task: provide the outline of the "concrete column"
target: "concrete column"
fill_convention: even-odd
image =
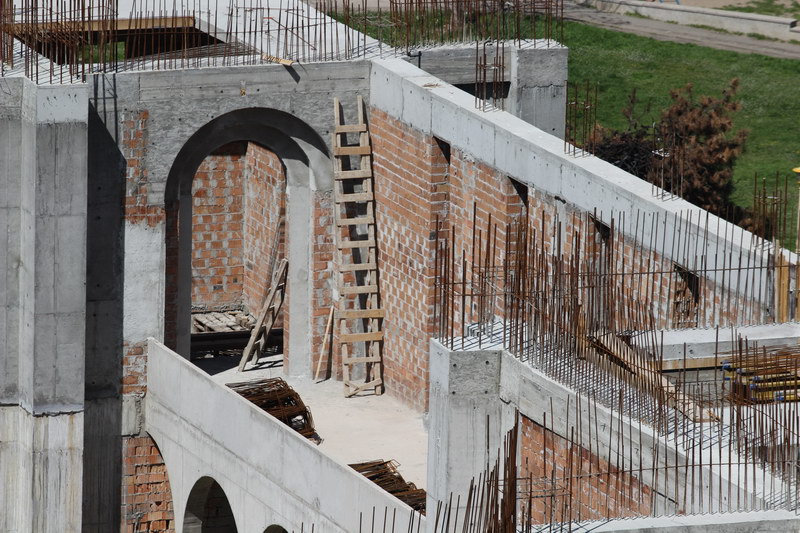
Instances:
[[[568,73],[568,48],[557,45],[553,48],[511,47],[510,58],[510,86],[507,110],[523,120],[552,135],[563,139],[565,128],[566,84]]]
[[[85,338],[87,174],[88,130],[88,90],[86,86],[37,87],[35,255],[34,371],[33,496],[33,532],[81,531]]]
[[[313,193],[307,183],[301,184],[294,183],[293,166],[290,161],[287,165],[288,178],[287,189],[287,254],[289,267],[287,276],[289,325],[288,338],[288,363],[287,374],[294,377],[312,377],[311,331],[312,309],[311,303],[313,290],[310,277],[311,257],[311,244],[314,233],[312,225],[313,203]]]
[[[178,315],[176,321],[176,352],[188,359],[190,358],[191,344],[192,267],[193,224],[192,223],[192,198],[191,187],[187,190],[181,191],[178,216],[179,237],[178,244],[179,248],[178,255],[178,288],[177,305]]]
[[[0,484],[0,531],[20,532],[32,530],[31,497],[32,492],[33,386],[33,342],[34,302],[36,143],[36,86],[23,78],[5,78],[0,96],[0,470],[2,477]]]
[[[7,79],[0,97],[0,229],[5,240],[0,265],[0,339],[3,350],[0,366],[0,465],[4,480],[0,487],[0,527],[3,531],[72,532],[81,531],[81,511],[85,333],[86,158],[88,93],[85,87],[38,87],[25,80]]]
[[[438,501],[447,503],[452,495],[453,503],[461,496],[462,508],[465,503],[471,480],[484,471],[488,462],[494,462],[506,432],[513,424],[514,411],[500,400],[501,351],[476,351],[462,352],[449,350],[433,339],[430,351],[430,396],[428,446],[427,501],[428,509],[435,509]],[[463,507],[458,513],[464,517]],[[434,521],[428,521],[430,528]]]

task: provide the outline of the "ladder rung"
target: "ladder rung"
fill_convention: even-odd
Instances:
[[[371,155],[371,148],[369,145],[365,146],[359,146],[348,146],[334,147],[334,156],[366,155]]]
[[[364,193],[340,194],[336,200],[338,203],[349,202],[365,202],[372,201],[374,197],[372,192],[362,192]]]
[[[347,218],[343,218],[337,219],[337,225],[340,226],[352,225],[367,224],[373,224],[375,219],[371,216],[367,216],[365,217]]]
[[[383,339],[383,331],[378,331],[376,332],[361,333],[343,334],[341,335],[339,340],[340,344],[344,344],[358,342],[362,342],[379,341]]]
[[[364,286],[350,286],[340,287],[340,292],[342,295],[363,294],[377,293],[378,289],[377,285],[366,285]]]
[[[384,309],[355,309],[353,310],[344,310],[338,311],[336,316],[340,319],[348,319],[371,318],[384,318]]]
[[[338,246],[339,249],[360,248],[375,247],[375,241],[372,239],[363,240],[349,241],[339,243]]]
[[[338,133],[364,132],[368,130],[366,124],[340,124],[335,127],[335,132]]]
[[[349,364],[370,363],[377,363],[381,362],[381,357],[351,357],[346,359],[342,359],[342,364],[349,365]]]
[[[340,272],[350,272],[368,270],[376,270],[376,264],[373,262],[366,263],[361,263],[342,265],[338,268]]]
[[[339,180],[344,179],[364,179],[372,177],[372,172],[370,169],[362,170],[358,169],[356,170],[347,170],[335,172],[335,179]]]

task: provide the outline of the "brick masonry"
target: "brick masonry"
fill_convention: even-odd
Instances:
[[[374,107],[369,118],[373,144],[376,206],[379,241],[380,289],[385,312],[384,375],[387,391],[420,411],[426,410],[428,402],[428,359],[429,341],[434,332],[434,275],[436,238],[439,233],[454,230],[458,247],[468,242],[472,234],[474,208],[478,228],[491,223],[499,228],[508,221],[524,212],[524,203],[508,178],[438,140],[414,130]],[[505,236],[502,228],[494,237],[504,243]]]
[[[245,156],[247,148],[247,143],[235,143],[220,148],[205,158],[196,172],[192,185],[192,310],[219,310],[242,308],[244,276],[244,248],[243,244],[244,202],[243,185],[247,168]]]
[[[157,445],[151,437],[150,436],[123,437],[122,514],[121,533],[171,533],[175,531],[172,497],[166,466]]]
[[[650,514],[652,492],[650,487],[606,461],[527,418],[520,416],[519,478],[533,480],[533,496],[529,510],[533,522],[538,523],[646,516]],[[565,505],[567,498],[571,505]]]

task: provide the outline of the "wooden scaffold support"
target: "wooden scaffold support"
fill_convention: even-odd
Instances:
[[[287,259],[281,259],[273,278],[270,290],[253,329],[248,343],[244,351],[237,370],[241,373],[251,360],[256,363],[265,348],[270,331],[277,320],[285,298],[288,263]]]
[[[383,394],[382,358],[384,314],[381,305],[379,292],[375,206],[373,190],[372,155],[369,131],[362,97],[358,95],[358,123],[345,125],[340,100],[334,99],[335,128],[333,133],[334,203],[337,271],[339,298],[336,314],[336,320],[345,392],[347,398],[372,388],[375,394]],[[358,144],[348,144],[348,135],[358,136]],[[351,164],[351,157],[356,159],[357,164]],[[359,381],[363,372],[363,381]]]

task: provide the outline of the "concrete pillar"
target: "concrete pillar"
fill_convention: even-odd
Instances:
[[[37,87],[36,175],[35,256],[34,376],[33,495],[33,532],[81,531],[82,496],[83,416],[85,378],[86,236],[88,124],[88,88],[84,86]]]
[[[25,80],[7,79],[0,97],[0,229],[5,237],[4,253],[0,263],[0,329],[4,352],[0,366],[0,468],[4,472],[0,498],[0,529],[5,531],[76,532],[81,530],[85,325],[86,174],[88,93],[86,87],[38,87]]]
[[[90,108],[88,130],[88,201],[87,232],[86,351],[84,419],[83,504],[82,528],[84,533],[104,533],[119,528],[122,451],[120,444],[122,408],[120,394],[122,378],[123,262],[124,233],[123,204],[126,163],[117,145],[94,108]]]
[[[2,477],[0,484],[0,531],[22,532],[32,530],[31,497],[32,492],[33,386],[34,300],[36,145],[36,86],[22,78],[5,78],[0,96],[0,470]]]
[[[514,115],[548,133],[563,139],[565,130],[566,82],[568,74],[568,49],[559,45],[549,48],[521,46],[510,47],[510,87],[506,109]]]
[[[453,506],[461,496],[462,508],[458,515],[464,516],[464,507],[471,480],[486,470],[487,461],[494,462],[507,431],[513,424],[514,411],[500,400],[501,351],[451,351],[432,339],[430,353],[430,392],[428,440],[427,505],[430,510],[436,509],[437,502],[447,503],[452,495]],[[428,520],[429,527],[434,526],[434,520]]]
[[[288,270],[287,277],[288,315],[289,319],[288,338],[284,341],[288,347],[287,374],[293,377],[312,377],[311,327],[312,309],[311,305],[313,290],[310,274],[311,266],[311,250],[313,235],[313,193],[307,183],[299,185],[293,182],[293,175],[289,173],[289,181],[287,185],[287,244]],[[291,173],[292,167],[289,162],[287,168]]]

